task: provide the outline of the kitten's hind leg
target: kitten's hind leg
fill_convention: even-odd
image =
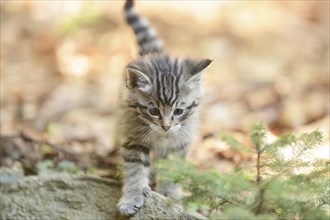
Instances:
[[[175,183],[167,181],[162,181],[157,178],[156,179],[156,184],[155,191],[165,196],[173,199],[178,201],[179,200],[182,198],[183,193],[180,184]],[[164,152],[156,154],[155,159],[155,160],[162,159],[166,159],[170,153],[181,157],[185,157],[187,150],[187,146],[188,148],[189,144],[187,144],[182,148],[178,148],[174,150],[167,152],[164,153]]]
[[[180,185],[175,183],[164,181],[158,181],[156,185],[155,191],[156,191],[161,194],[172,199],[179,201],[182,197],[182,190]]]

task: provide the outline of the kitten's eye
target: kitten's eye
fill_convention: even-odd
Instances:
[[[183,109],[175,109],[174,114],[177,115],[177,116],[182,114],[183,113]]]
[[[152,115],[156,116],[160,114],[160,112],[158,108],[151,108],[149,111],[151,115]]]

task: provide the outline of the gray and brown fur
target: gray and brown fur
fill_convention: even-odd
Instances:
[[[149,183],[150,167],[152,162],[165,157],[172,153],[184,156],[194,136],[197,124],[197,108],[201,99],[201,88],[200,81],[203,70],[212,62],[208,59],[174,58],[163,53],[163,49],[155,31],[140,18],[134,8],[133,1],[128,0],[125,5],[126,18],[138,37],[141,57],[128,64],[125,71],[125,82],[121,93],[116,140],[116,145],[121,147],[121,153],[123,160],[123,194],[118,204],[119,211],[125,215],[131,215],[137,212],[144,202],[145,198],[150,190]],[[179,193],[180,189],[177,185],[160,181],[156,186],[156,190],[166,196],[176,199],[180,197]]]
[[[154,52],[158,53],[163,52],[164,49],[164,45],[162,41],[158,36],[158,34],[156,30],[151,26],[150,25],[148,20],[144,18],[139,16],[134,6],[134,0],[127,0],[124,7],[126,20],[133,30],[136,36],[140,49],[140,52],[139,50],[140,55],[144,55],[150,53],[150,52]]]

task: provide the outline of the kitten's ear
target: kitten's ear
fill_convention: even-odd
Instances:
[[[149,90],[151,87],[151,82],[148,76],[147,76],[143,73],[140,71],[136,69],[131,67],[127,67],[126,70],[126,84],[127,88],[131,89],[136,88],[140,90],[145,92]]]
[[[211,64],[212,60],[208,59],[201,59],[199,60],[194,60],[193,63],[191,73],[193,76],[199,74],[203,72],[203,70]]]
[[[187,82],[187,84],[194,84],[199,83],[201,75],[203,72],[203,70],[211,64],[212,60],[208,59],[204,59],[190,60],[190,59],[186,61],[186,67],[188,71],[189,76],[188,76],[189,78]]]

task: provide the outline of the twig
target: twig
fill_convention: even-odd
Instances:
[[[261,156],[261,148],[258,144],[256,147],[257,151],[257,162],[256,166],[257,170],[256,183],[258,185],[260,184],[261,178],[260,170],[261,166],[260,162]]]
[[[255,214],[260,214],[262,212],[264,201],[265,188],[260,188],[258,194],[258,203],[255,209]]]
[[[54,148],[59,151],[67,153],[74,155],[93,155],[90,153],[78,153],[73,151],[68,148],[61,147],[59,144],[55,144],[50,142],[47,140],[39,140],[30,136],[24,132],[22,131],[17,135],[0,135],[0,139],[7,141],[11,139],[15,139],[20,138],[25,141],[35,143],[39,145],[47,145]],[[80,141],[82,140],[77,140],[81,142],[86,142],[86,140]],[[67,142],[66,144],[68,144]]]
[[[264,186],[262,186],[260,185],[261,181],[261,171],[260,173],[261,165],[261,154],[263,150],[260,145],[261,144],[256,144],[257,158],[257,162],[256,167],[257,169],[256,184],[258,188],[258,197],[257,204],[254,211],[255,214],[260,214],[262,211],[264,202],[264,198],[265,190]]]

